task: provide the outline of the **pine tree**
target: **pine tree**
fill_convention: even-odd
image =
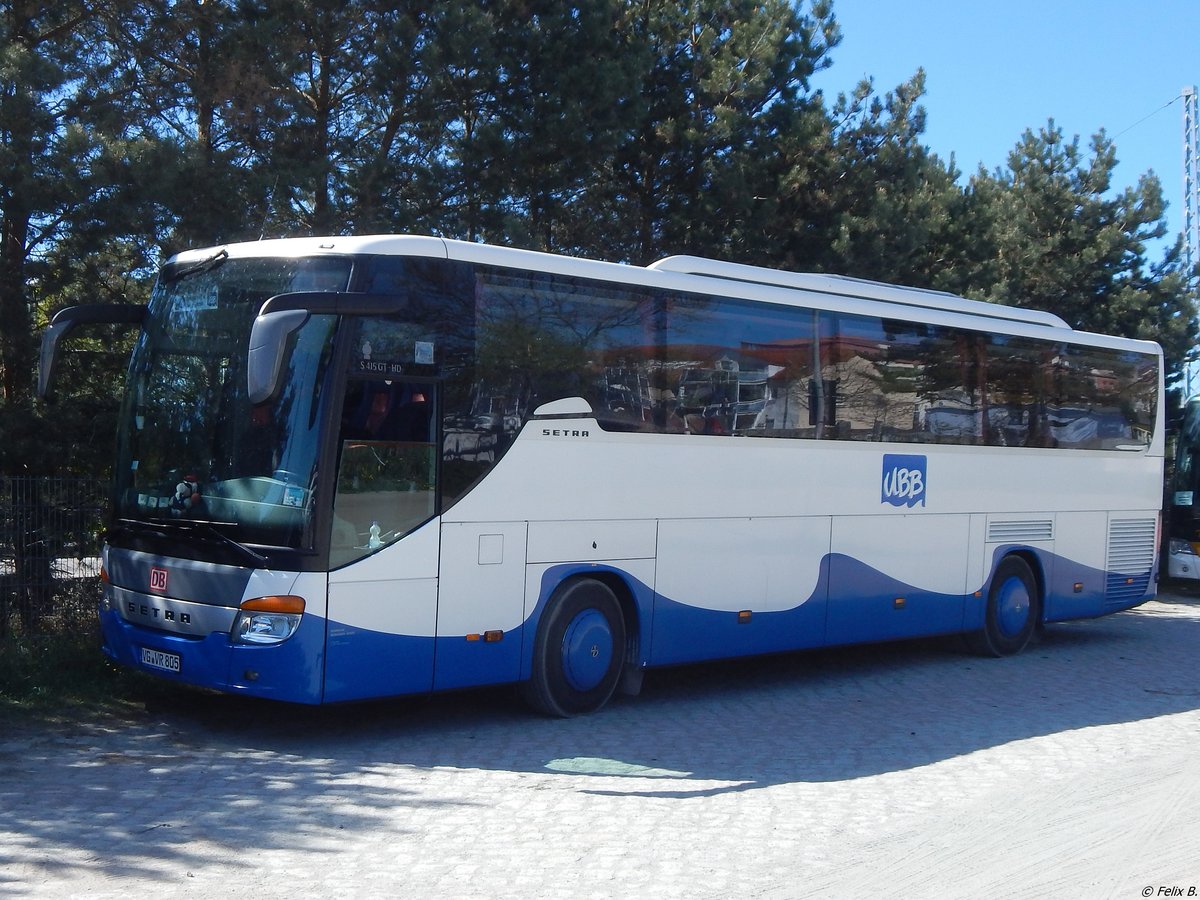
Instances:
[[[622,229],[622,247],[612,247],[609,255],[642,263],[667,253],[683,252],[724,256],[762,243],[767,218],[760,197],[774,198],[777,174],[771,167],[780,143],[792,135],[782,127],[804,119],[818,101],[806,92],[811,75],[827,64],[826,54],[838,37],[828,4],[818,1],[807,16],[786,0],[694,0],[683,4],[652,1],[627,4],[623,26],[647,67],[641,76],[641,110],[631,134],[614,156],[610,173],[610,202]]]
[[[28,283],[37,255],[55,240],[74,211],[86,198],[88,172],[102,148],[82,101],[94,58],[93,32],[96,16],[89,4],[76,2],[48,5],[22,1],[0,7],[0,397],[11,410],[27,405],[31,393],[33,361],[32,311]]]
[[[1082,153],[1078,137],[1068,140],[1052,121],[1038,132],[1026,131],[1010,155],[1007,167],[989,175],[981,171],[970,181],[970,212],[976,231],[973,269],[968,290],[983,299],[1055,312],[1075,328],[1159,341],[1163,346],[1169,374],[1178,373],[1184,357],[1196,340],[1196,295],[1187,289],[1177,246],[1166,251],[1158,264],[1148,261],[1149,244],[1165,237],[1164,204],[1160,182],[1152,173],[1142,177],[1136,186],[1113,191],[1111,177],[1117,161],[1115,144],[1101,132],[1091,139],[1089,157]]]
[[[947,265],[948,252],[953,244],[953,212],[961,193],[956,183],[958,172],[929,151],[922,141],[925,113],[918,100],[924,93],[924,73],[920,70],[913,78],[882,97],[862,96],[863,115],[854,118],[840,108],[834,110],[834,120],[852,120],[836,132],[832,150],[841,164],[839,178],[828,186],[829,194],[837,198],[836,231],[830,250],[843,272],[854,276],[927,287]]]

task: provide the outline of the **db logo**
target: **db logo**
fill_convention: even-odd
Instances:
[[[153,567],[150,569],[149,582],[149,589],[156,592],[166,592],[168,583],[168,570],[161,568]]]
[[[890,504],[897,507],[912,507],[920,503],[923,507],[926,502],[926,483],[927,457],[920,455],[885,454],[883,459],[881,495],[881,502]]]

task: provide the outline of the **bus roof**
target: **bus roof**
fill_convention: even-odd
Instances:
[[[222,249],[232,256],[297,256],[319,254],[362,254],[415,255],[457,259],[501,266],[524,265],[547,271],[570,271],[605,278],[616,268],[624,270],[626,280],[637,271],[720,280],[728,283],[809,292],[829,297],[881,302],[913,308],[1068,331],[1073,330],[1063,319],[1052,313],[963,298],[946,292],[908,287],[838,275],[797,273],[685,255],[667,257],[642,267],[485,244],[425,236],[403,235],[369,235],[274,239],[225,245]],[[181,251],[167,263],[185,263],[212,253],[213,249]]]
[[[651,264],[646,268],[683,274],[697,275],[727,280],[792,288],[841,296],[876,300],[928,309],[934,309],[1066,329],[1071,328],[1063,319],[1051,313],[968,299],[946,292],[902,286],[838,275],[799,273],[718,261],[694,256],[669,256]]]

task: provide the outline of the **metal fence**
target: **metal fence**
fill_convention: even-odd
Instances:
[[[100,538],[109,485],[96,479],[16,477],[0,476],[0,638],[15,634],[31,636],[93,625],[99,588]]]

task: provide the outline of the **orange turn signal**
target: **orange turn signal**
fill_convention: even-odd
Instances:
[[[299,615],[304,613],[305,603],[304,598],[293,595],[280,595],[255,598],[241,602],[240,609],[246,611],[275,613]]]

